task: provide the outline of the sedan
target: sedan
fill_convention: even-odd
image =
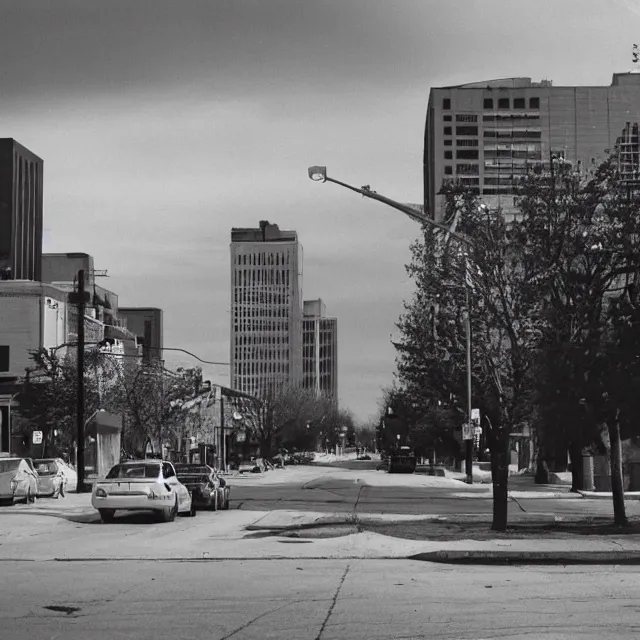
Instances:
[[[26,504],[35,502],[38,491],[38,475],[30,464],[28,460],[24,458],[2,458],[0,461],[0,501],[11,501],[9,502],[24,501]]]
[[[208,508],[214,510],[222,509],[229,510],[230,492],[230,488],[224,479],[218,476],[215,470],[207,465],[195,464],[176,464],[175,467],[178,479],[183,484],[191,491],[194,502],[197,506]]]
[[[103,522],[112,522],[116,511],[124,510],[133,511],[151,511],[157,514],[162,522],[172,522],[177,514],[195,516],[195,509],[190,492],[177,478],[174,467],[170,462],[157,460],[138,460],[120,463],[111,468],[104,480],[100,480],[95,483],[92,493],[92,506],[98,510]]]
[[[43,497],[50,497],[57,498],[61,496],[64,497],[67,483],[67,479],[63,472],[63,470],[57,459],[39,459],[34,461],[34,465],[38,474],[38,496]]]

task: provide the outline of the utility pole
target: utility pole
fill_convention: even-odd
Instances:
[[[70,296],[70,302],[77,304],[77,493],[86,492],[85,481],[85,465],[84,446],[85,442],[84,425],[84,361],[85,329],[84,322],[87,293],[85,289],[85,271],[80,269],[77,276],[77,290],[74,295]]]
[[[471,358],[471,321],[469,287],[467,283],[465,287],[466,299],[465,329],[466,337],[466,355],[467,377],[467,418],[468,422],[467,429],[472,435],[472,381]],[[466,480],[468,484],[473,484],[472,466],[473,462],[473,439],[471,434],[471,439],[468,438],[465,442],[466,470]]]

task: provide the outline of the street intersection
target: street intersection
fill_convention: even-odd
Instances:
[[[403,539],[356,527],[366,522],[403,522],[452,517],[486,518],[492,507],[490,484],[469,486],[452,479],[423,476],[390,476],[381,471],[319,467],[297,467],[231,478],[231,511],[200,512],[195,519],[179,518],[174,523],[158,523],[145,513],[117,516],[114,524],[102,525],[86,494],[71,494],[60,500],[40,500],[35,504],[0,508],[0,612],[3,637],[58,638],[200,638],[244,640],[267,638],[306,640],[345,640],[401,638],[569,638],[636,637],[640,628],[640,576],[634,566],[468,566],[416,560],[441,553],[462,554],[539,553],[543,549],[567,555],[579,548],[590,554],[640,553],[637,537],[548,541],[527,540],[472,540],[436,541]],[[610,501],[586,500],[558,487],[534,487],[530,478],[512,482],[510,521],[532,518],[568,519],[593,513],[610,517]],[[637,515],[640,502],[628,501],[629,515]],[[325,535],[295,535],[306,530],[329,532]]]

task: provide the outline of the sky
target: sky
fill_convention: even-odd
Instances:
[[[12,137],[44,159],[44,252],[88,252],[109,275],[99,283],[118,294],[120,306],[154,306],[164,309],[164,346],[187,349],[204,360],[229,362],[230,228],[256,226],[263,219],[297,231],[304,250],[303,298],[323,298],[329,315],[338,317],[340,403],[363,422],[376,413],[382,388],[393,383],[396,323],[414,288],[404,269],[420,227],[397,211],[329,183],[313,183],[307,176],[308,165],[326,164],[330,176],[358,186],[366,185],[400,202],[421,203],[424,126],[429,88],[516,75],[553,80],[554,85],[608,85],[614,72],[631,71],[631,46],[640,39],[640,0],[109,0],[0,0],[0,137]],[[229,385],[229,367],[202,365],[206,379]],[[166,352],[168,367],[199,365],[189,356]]]

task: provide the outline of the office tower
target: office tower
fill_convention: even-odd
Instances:
[[[326,307],[321,299],[303,302],[303,384],[305,388],[314,389],[317,395],[323,394],[332,398],[333,402],[337,405],[338,399],[337,341],[337,318],[326,317]]]
[[[26,280],[39,281],[41,276],[43,215],[43,160],[11,138],[1,138],[0,143],[0,280]]]
[[[532,82],[530,78],[509,78],[431,89],[427,111],[424,152],[424,209],[438,221],[443,216],[443,197],[438,194],[445,180],[459,180],[492,208],[501,207],[508,220],[516,212],[515,189],[518,179],[531,169],[541,165],[549,166],[552,161],[570,163],[575,171],[583,173],[606,158],[608,152],[619,148],[622,153],[623,169],[637,172],[637,168],[629,169],[629,154],[637,143],[637,125],[640,120],[640,73],[615,73],[610,86],[553,86],[551,81]]]
[[[231,387],[256,396],[262,395],[270,389],[289,384],[302,384],[302,249],[295,231],[279,229],[278,225],[261,220],[259,228],[235,228],[231,230],[231,333],[230,337]]]
[[[120,307],[118,310],[118,318],[126,320],[126,328],[136,336],[138,341],[142,346],[143,361],[149,362],[151,360],[163,360],[163,312],[161,308],[131,307]]]

